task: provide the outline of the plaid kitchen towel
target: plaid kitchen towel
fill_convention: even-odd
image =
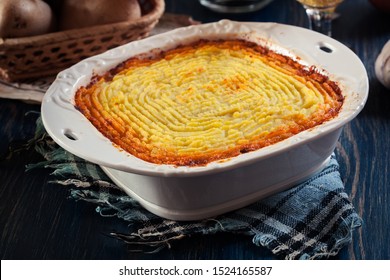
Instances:
[[[46,133],[39,117],[35,137],[28,143],[44,156],[45,161],[29,165],[26,169],[41,168],[48,168],[52,169],[53,182],[64,185],[70,186],[70,196],[74,199],[96,204],[96,211],[105,217],[116,217],[131,223],[132,232],[110,234],[134,246],[151,246],[152,250],[157,250],[170,245],[170,241],[200,234],[205,235],[226,232],[241,234],[250,237],[255,245],[266,247],[279,258],[286,259],[317,259],[336,255],[342,247],[350,242],[353,230],[361,225],[362,221],[355,211],[344,190],[344,186],[340,177],[337,160],[333,154],[326,169],[305,182],[285,191],[276,194],[238,210],[210,219],[193,222],[179,222],[168,220],[158,217],[144,209],[133,199],[118,189],[103,172],[100,167],[75,156],[59,147]]]

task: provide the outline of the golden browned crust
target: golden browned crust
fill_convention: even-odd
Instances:
[[[75,96],[75,105],[95,127],[118,147],[143,160],[158,164],[171,164],[179,166],[199,166],[218,160],[223,160],[273,144],[327,121],[337,115],[343,103],[343,97],[339,86],[313,67],[309,68],[290,58],[253,43],[240,40],[229,40],[225,41],[202,41],[155,54],[151,57],[134,57],[122,63],[104,75],[94,77],[88,86],[79,88]]]

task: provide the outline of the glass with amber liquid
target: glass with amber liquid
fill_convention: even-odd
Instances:
[[[296,0],[301,3],[305,9],[309,19],[309,26],[311,30],[317,31],[326,35],[331,36],[332,34],[332,21],[335,16],[335,8],[344,0]]]

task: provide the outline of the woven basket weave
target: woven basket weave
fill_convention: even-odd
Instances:
[[[83,59],[100,53],[125,43],[146,37],[156,24],[163,13],[165,5],[163,0],[139,0],[142,11],[142,15],[140,19],[136,20],[63,31],[50,33],[42,35],[20,38],[0,39],[0,78],[7,81],[16,81],[53,75]]]

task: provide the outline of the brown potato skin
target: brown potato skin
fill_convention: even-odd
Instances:
[[[4,0],[0,2],[0,38],[15,38],[33,36],[48,33],[53,31],[55,27],[55,17],[49,5],[45,2],[41,0]]]
[[[114,1],[100,0],[86,0],[82,1],[78,0],[64,0],[62,6],[59,27],[60,30],[64,30],[87,27],[112,23],[135,20],[141,17],[141,9],[137,0],[118,0]]]

